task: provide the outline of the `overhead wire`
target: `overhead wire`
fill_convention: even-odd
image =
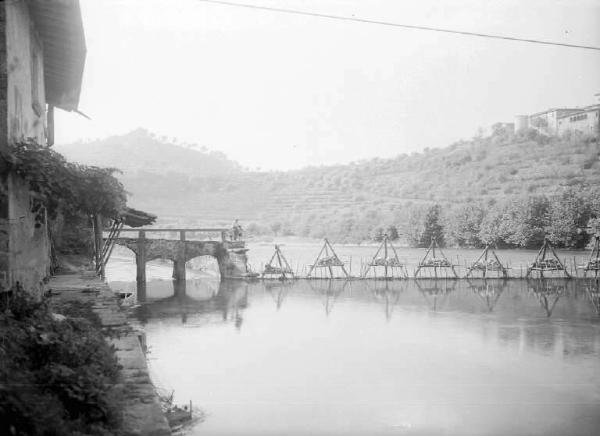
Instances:
[[[477,37],[546,45],[600,51],[600,47],[536,39],[504,35],[483,33],[468,31],[427,26],[406,24],[379,20],[337,15],[306,11],[295,9],[266,6],[220,0],[195,0],[200,2],[220,5],[234,7],[290,14],[343,21],[354,22],[400,28],[429,31]]]

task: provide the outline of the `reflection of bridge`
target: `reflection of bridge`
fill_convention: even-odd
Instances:
[[[248,278],[252,276],[248,270],[245,241],[230,241],[225,238],[225,229],[122,229],[121,232],[138,232],[137,238],[118,237],[114,239],[114,243],[127,247],[135,253],[136,257],[137,272],[136,279],[138,284],[146,282],[146,262],[158,259],[168,259],[173,261],[173,278],[177,280],[185,280],[186,276],[185,263],[198,256],[212,256],[218,261],[220,274],[222,279],[231,278]],[[221,232],[221,240],[186,240],[187,233],[214,233]],[[146,232],[179,232],[179,239],[160,239],[146,238]]]
[[[189,315],[201,314],[206,315],[219,314],[225,322],[232,321],[237,328],[241,328],[243,321],[243,312],[248,306],[248,282],[237,281],[224,281],[214,284],[214,288],[210,294],[206,294],[200,298],[192,297],[187,294],[187,286],[195,282],[177,281],[172,282],[174,292],[172,296],[151,301],[147,300],[145,283],[138,287],[137,301],[142,303],[136,310],[137,317],[144,323],[151,318],[159,318],[181,316],[182,323],[186,323]]]

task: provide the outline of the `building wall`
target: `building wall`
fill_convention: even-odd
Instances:
[[[594,109],[596,110],[586,111],[579,114],[575,114],[559,119],[558,126],[558,134],[561,135],[568,131],[577,131],[595,136],[599,136],[600,132],[600,109]]]
[[[45,143],[45,101],[43,71],[43,56],[40,42],[30,17],[26,2],[22,1],[4,2],[6,6],[6,35],[8,79],[7,88],[8,130],[8,141],[15,142],[29,138],[33,138],[40,144]]]
[[[7,128],[7,89],[8,77],[6,49],[6,7],[2,3],[0,6],[0,292],[7,287],[7,280],[9,266],[8,251],[8,240],[9,236],[8,221],[8,197],[7,176],[6,172],[7,166],[3,156],[6,154],[8,133]]]
[[[561,117],[565,115],[579,111],[581,109],[554,109],[542,113],[531,115],[529,118],[529,127],[533,128],[546,135],[558,135],[558,122]]]
[[[515,131],[518,132],[522,130],[527,129],[529,126],[529,117],[526,115],[519,115],[515,116],[515,121],[514,123],[515,127]]]
[[[45,145],[45,100],[43,70],[43,53],[25,1],[0,2],[1,50],[5,50],[5,56],[0,56],[0,114],[3,118],[0,122],[0,144],[6,152],[7,145],[30,139]],[[42,279],[48,275],[50,266],[50,246],[46,224],[38,221],[36,226],[36,217],[32,210],[32,198],[26,182],[9,171],[0,159],[0,235],[0,290],[13,286],[18,282],[26,289],[32,291],[39,290]]]
[[[556,115],[555,111],[549,111],[547,112],[530,116],[529,121],[529,127],[533,128],[544,134],[551,135],[555,134],[556,130]]]
[[[6,16],[6,8],[1,5],[0,8],[0,152],[4,153],[6,149],[8,135],[7,130],[7,91],[8,81],[7,58],[6,29],[6,24],[5,20]],[[0,172],[3,172],[4,168],[3,162],[0,162]]]
[[[9,273],[8,282],[14,286],[18,281],[28,292],[40,292],[43,279],[50,275],[50,246],[44,209],[40,210],[36,220],[36,213],[32,213],[33,197],[29,194],[28,183],[12,173],[8,178],[9,192],[9,225],[10,229],[9,250]]]

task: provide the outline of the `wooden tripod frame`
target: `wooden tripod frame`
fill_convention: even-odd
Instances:
[[[372,266],[374,270],[379,266],[384,266],[384,278],[386,279],[391,278],[388,276],[388,272],[391,267],[392,271],[392,279],[393,277],[393,268],[400,268],[404,278],[408,278],[405,266],[399,261],[398,255],[395,248],[389,239],[388,235],[385,235],[377,251],[371,260],[362,276],[365,279]],[[376,261],[380,252],[383,250],[384,254],[384,261],[383,265],[377,263]],[[388,265],[388,260],[389,248],[393,252],[392,263]]]
[[[451,263],[446,257],[437,243],[437,238],[433,237],[427,251],[424,256],[419,263],[418,267],[415,271],[415,278],[417,277],[422,268],[434,268],[434,275],[437,280],[437,268],[450,268],[453,273],[455,278],[458,278],[458,275],[455,270],[453,265]],[[425,263],[431,252],[431,258],[435,260],[439,258],[436,257],[436,249],[437,247],[442,259],[447,263],[444,265],[429,265]]]
[[[568,278],[572,278],[564,265],[560,260],[553,247],[550,241],[545,236],[544,241],[542,246],[538,252],[534,261],[528,268],[526,278],[530,277],[533,271],[538,271],[540,275],[540,278],[544,278],[544,271],[563,271],[567,279]],[[547,258],[548,250],[549,248],[552,255],[551,260],[553,257],[559,266],[555,268],[547,268],[543,266],[537,266],[543,263]]]
[[[261,278],[263,278],[267,275],[271,275],[280,274],[283,279],[287,278],[286,274],[292,277],[294,277],[293,271],[282,252],[279,246],[275,244],[275,251],[269,262],[265,265],[265,269],[262,273]],[[272,267],[273,260],[277,260],[277,265],[278,271],[274,272],[267,271]]]
[[[498,258],[494,250],[489,243],[488,243],[482,253],[472,265],[468,269],[464,278],[468,278],[477,267],[478,263],[483,259],[485,263],[485,269],[481,270],[482,272],[483,278],[485,278],[488,271],[487,264],[488,266],[488,259],[491,251],[493,257],[501,268],[502,276],[507,279],[508,275],[507,270]]]
[[[586,277],[588,271],[594,271],[595,278],[597,278],[600,271],[600,234],[596,234],[593,247],[587,264],[583,266],[584,270],[584,277]]]
[[[332,267],[335,266],[340,266],[346,278],[350,278],[344,266],[344,263],[340,260],[335,251],[329,242],[325,237],[323,246],[317,257],[312,265],[311,265],[307,275],[308,278],[310,278],[312,273],[315,268],[320,267],[327,267],[330,275],[330,278],[334,278]],[[319,263],[324,253],[326,259],[331,259],[334,263],[319,265]]]

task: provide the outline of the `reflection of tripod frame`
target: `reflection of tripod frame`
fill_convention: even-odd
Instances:
[[[271,295],[276,305],[277,310],[281,309],[283,302],[287,296],[289,290],[291,286],[292,282],[277,282],[273,283],[265,282],[264,284],[265,288]]]
[[[589,282],[586,287],[586,293],[596,312],[596,314],[600,316],[600,283],[597,279],[592,282]]]
[[[556,305],[561,296],[566,292],[566,284],[554,283],[550,282],[549,279],[542,279],[540,280],[528,280],[527,282],[530,290],[538,299],[543,309],[545,310],[547,317],[551,317],[551,316]],[[550,303],[549,298],[552,296],[554,297]]]
[[[470,280],[466,279],[469,286],[485,305],[488,311],[492,312],[500,297],[504,291],[507,285],[507,279],[501,279],[499,286],[494,286],[494,284],[491,280],[483,279],[483,286],[474,284]]]
[[[312,281],[309,281],[309,287],[315,292],[325,295],[325,308],[326,314],[328,317],[333,308],[335,301],[345,290],[349,282],[347,279],[342,282],[342,288],[338,290],[333,290],[334,283],[339,283],[339,281],[327,280],[327,286],[325,289],[321,288],[314,288]]]
[[[434,286],[425,288],[420,285],[419,281],[415,281],[416,286],[425,299],[426,301],[433,311],[437,311],[437,300],[439,296],[444,297],[444,302],[449,294],[455,291],[456,283],[455,281],[449,281],[442,279],[445,286],[441,287],[437,286],[438,280],[433,281]],[[428,295],[433,297],[433,305],[429,298]],[[451,286],[448,286],[448,283],[451,283]]]
[[[405,291],[406,285],[406,281],[398,281],[393,283],[400,283],[400,287],[396,289],[390,288],[390,281],[384,281],[384,287],[378,287],[376,281],[374,286],[372,288],[368,281],[366,281],[367,285],[367,288],[369,288],[375,299],[380,300],[380,297],[383,297],[385,305],[385,309],[386,319],[390,321],[393,310],[393,307],[398,303],[401,293]]]

